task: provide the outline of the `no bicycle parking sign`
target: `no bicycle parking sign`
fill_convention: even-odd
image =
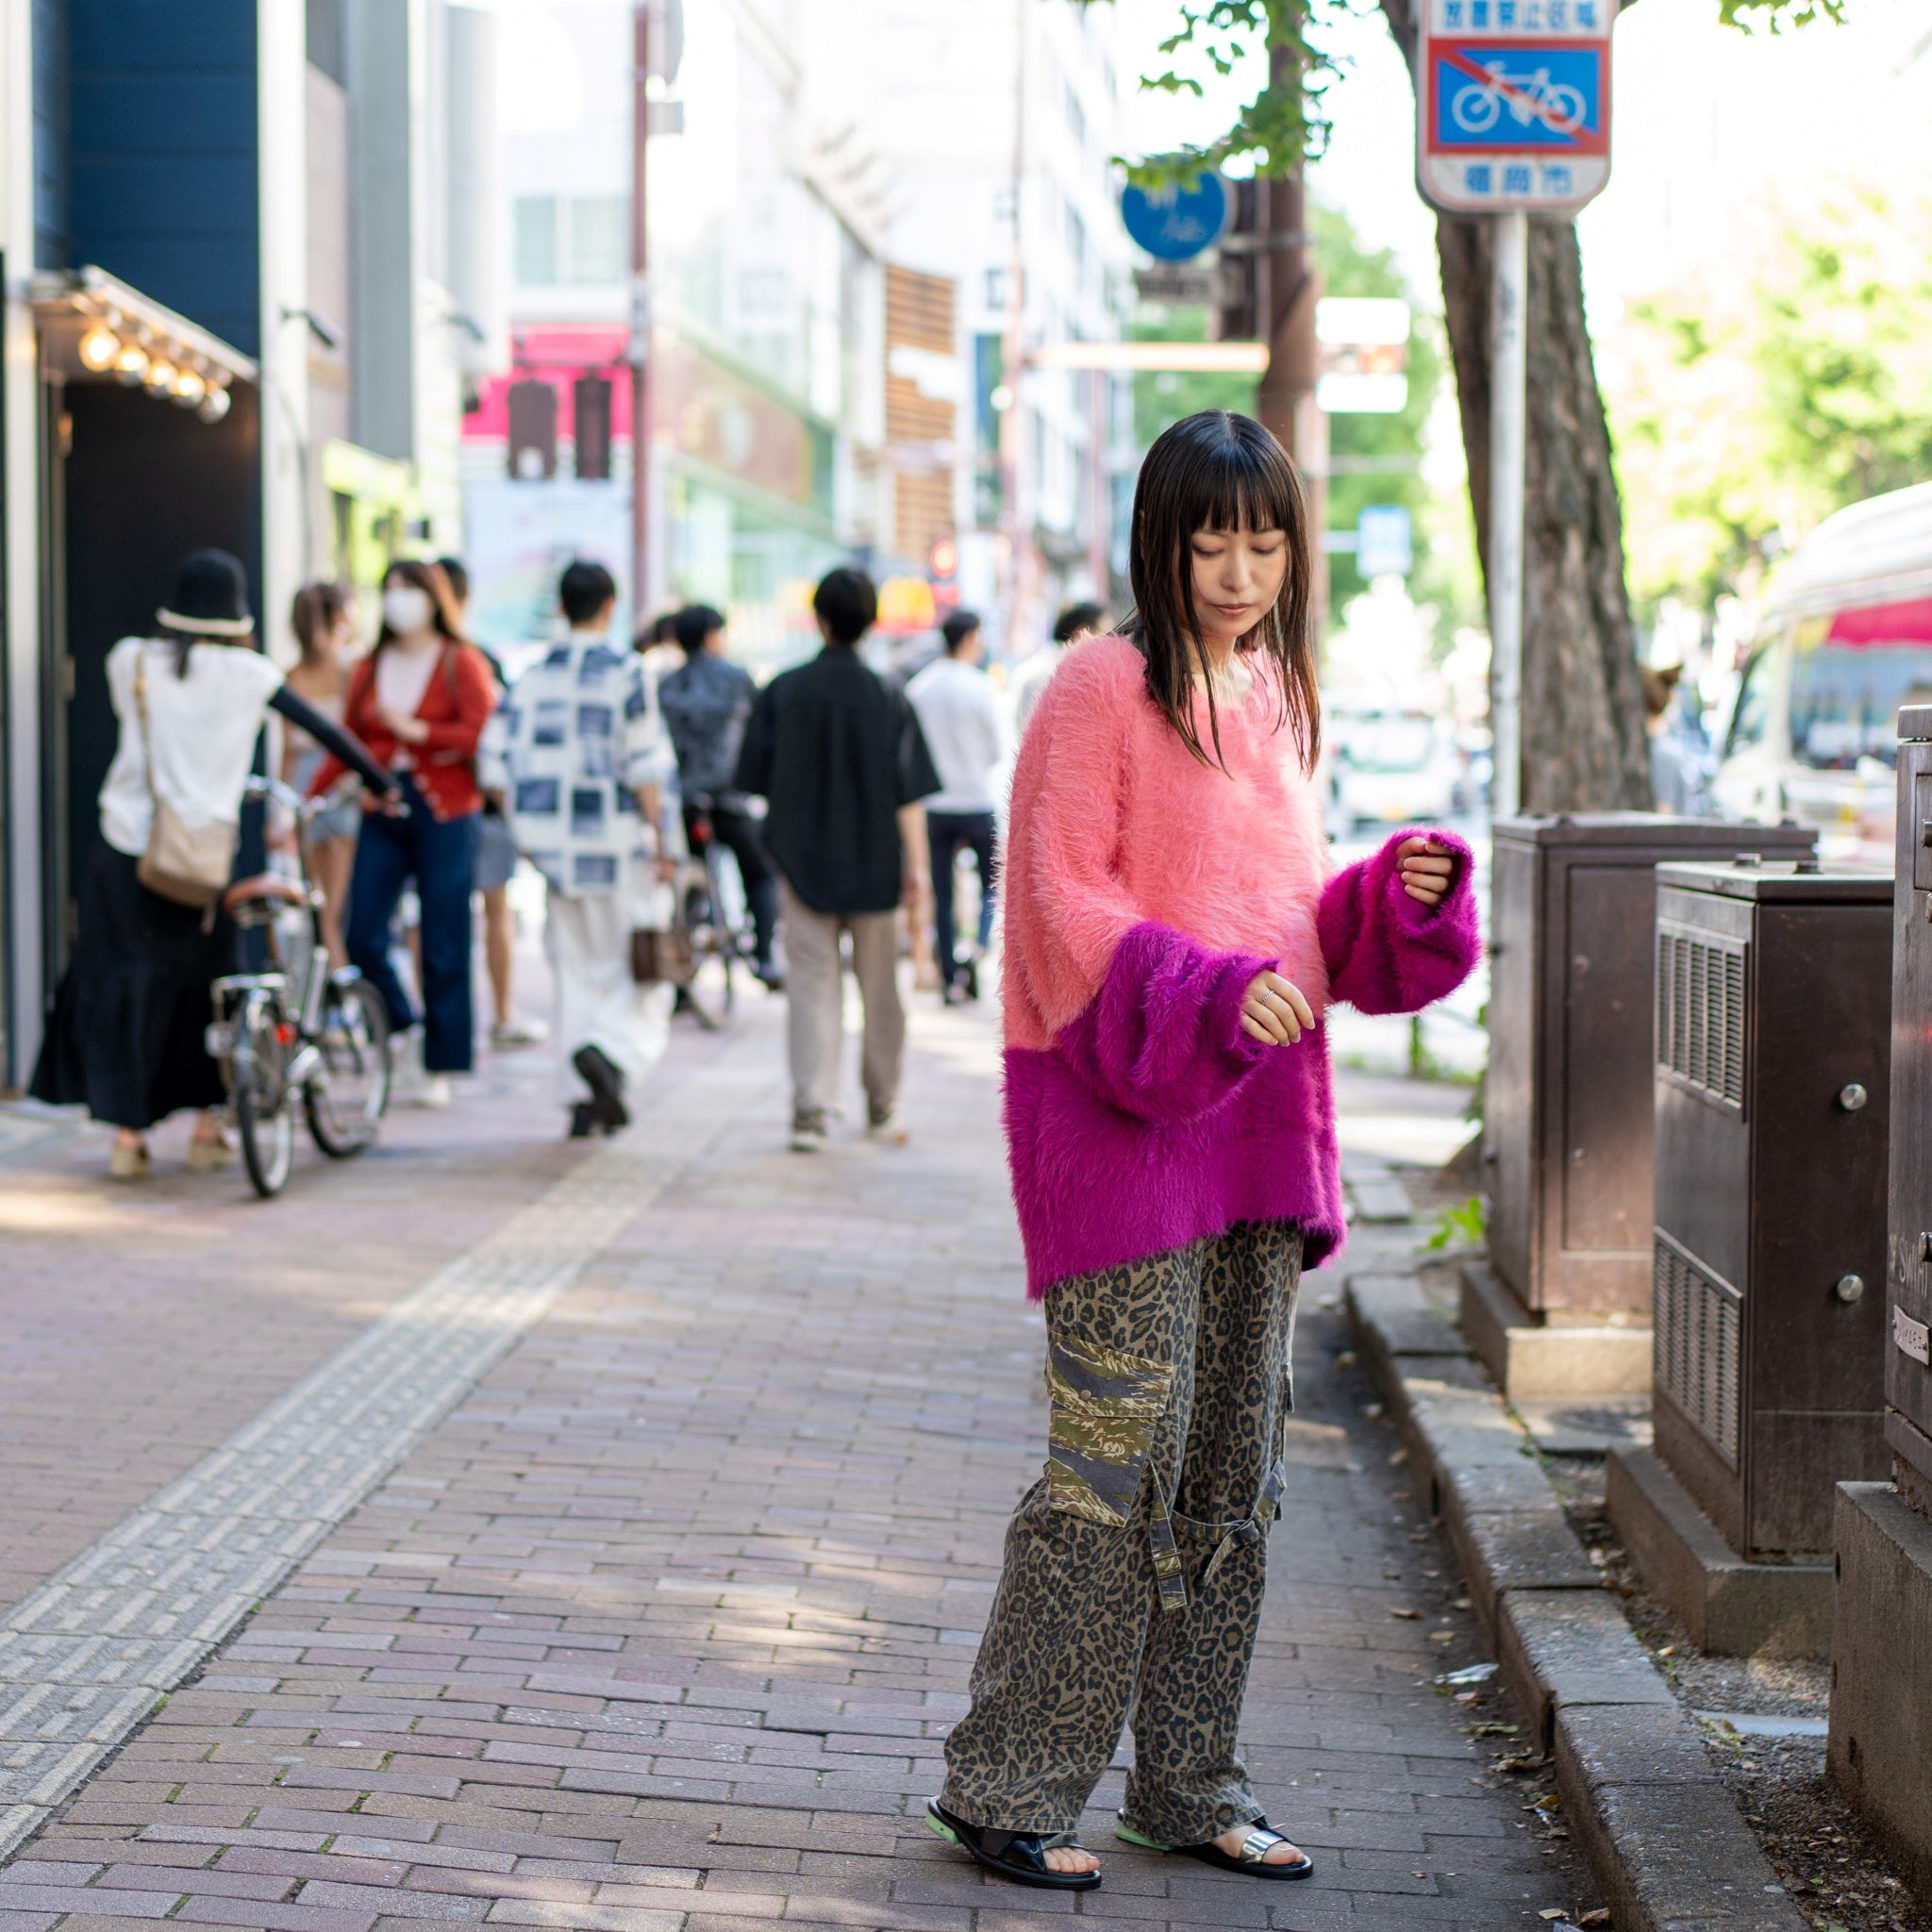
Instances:
[[[1609,175],[1610,34],[1616,0],[1426,0],[1418,48],[1418,187],[1437,207],[1462,211],[1539,210],[1566,213],[1581,207],[1602,190]]]

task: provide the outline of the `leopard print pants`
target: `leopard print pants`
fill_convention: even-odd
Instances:
[[[1263,1594],[1266,1525],[1279,1506],[1283,1429],[1291,1402],[1290,1354],[1303,1241],[1292,1224],[1241,1224],[1224,1236],[1060,1284],[1047,1298],[1050,1460],[1010,1519],[1001,1580],[971,1680],[971,1708],[947,1738],[944,1806],[972,1824],[1042,1835],[1074,1829],[1131,1715],[1136,1752],[1121,1818],[1141,1834],[1169,1844],[1199,1843],[1262,1815],[1236,1753],[1237,1730]]]

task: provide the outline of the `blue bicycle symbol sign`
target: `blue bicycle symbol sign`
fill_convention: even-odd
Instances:
[[[1593,153],[1605,150],[1603,64],[1596,47],[1437,42],[1431,50],[1434,68],[1433,143],[1444,149],[1479,147],[1487,152],[1557,148],[1574,153]]]

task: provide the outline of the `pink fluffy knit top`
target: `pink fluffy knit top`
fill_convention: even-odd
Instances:
[[[1457,861],[1450,893],[1434,908],[1409,898],[1397,874],[1398,833],[1373,858],[1336,871],[1327,849],[1320,800],[1281,716],[1273,671],[1262,659],[1247,700],[1218,706],[1222,764],[1195,760],[1146,691],[1143,658],[1131,642],[1109,636],[1076,646],[1057,670],[1029,722],[1015,768],[1004,872],[1005,1125],[1032,1297],[1073,1276],[1136,1261],[1253,1220],[1296,1222],[1309,1267],[1339,1250],[1344,1232],[1326,1030],[1319,1025],[1293,1046],[1264,1045],[1241,1030],[1239,1008],[1255,974],[1274,968],[1304,991],[1319,1019],[1338,998],[1370,1013],[1412,1012],[1454,990],[1474,964],[1480,950],[1467,845],[1438,832]],[[1196,728],[1211,754],[1206,704],[1197,701]]]

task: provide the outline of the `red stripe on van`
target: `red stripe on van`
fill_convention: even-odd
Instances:
[[[1833,617],[1827,639],[1828,642],[1853,644],[1932,643],[1932,596],[1886,605],[1858,608],[1840,611]]]

